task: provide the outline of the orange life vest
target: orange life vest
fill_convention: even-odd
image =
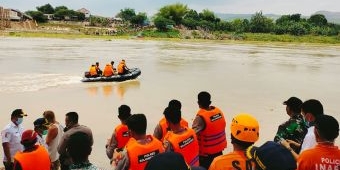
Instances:
[[[175,152],[182,154],[185,159],[186,163],[190,165],[191,166],[199,166],[199,147],[197,138],[196,134],[194,130],[190,128],[186,128],[185,132],[181,134],[176,134],[171,131],[170,131],[166,134],[165,139],[166,140],[170,142]]]
[[[117,142],[117,148],[123,148],[126,144],[130,138],[129,132],[128,131],[128,127],[126,125],[120,124],[122,125],[118,125],[115,129],[116,138]]]
[[[203,156],[217,153],[223,151],[226,146],[227,146],[226,135],[225,131],[226,123],[223,112],[219,109],[216,107],[211,106],[213,110],[210,110],[200,109],[197,114],[198,115],[202,117],[205,123],[205,129],[199,132],[197,138],[198,136],[199,144],[199,154]]]
[[[166,120],[166,119],[164,116],[159,122],[159,124],[162,130],[162,136],[161,141],[163,141],[164,137],[169,130]],[[180,122],[180,124],[183,128],[184,127],[188,128],[188,122],[182,118]]]
[[[96,66],[91,66],[89,72],[91,76],[95,76],[99,74],[97,74]]]
[[[15,156],[14,157],[15,160],[19,162],[22,169],[23,170],[49,170],[51,165],[49,156],[48,152],[43,146],[39,145],[36,146],[39,147],[35,150],[31,152],[17,152]]]
[[[256,168],[255,163],[252,159],[248,159],[245,154],[245,151],[234,151],[227,154],[219,156],[215,158],[214,159],[209,168],[209,170],[255,170]]]
[[[130,164],[129,166],[129,170],[144,170],[145,167],[148,161],[154,156],[159,153],[165,152],[162,144],[159,140],[154,137],[150,135],[146,135],[151,141],[151,142],[144,145],[138,143],[134,138],[130,138],[130,139],[126,145],[125,148],[127,151],[129,159]]]
[[[125,70],[125,63],[124,62],[120,62],[118,66],[117,67],[118,74],[124,74]]]
[[[114,74],[113,69],[111,64],[107,64],[104,69],[103,74],[105,77],[109,77],[113,75]]]

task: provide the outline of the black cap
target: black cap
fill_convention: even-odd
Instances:
[[[26,116],[28,115],[24,113],[22,109],[16,109],[12,112],[11,116],[14,117],[21,117]]]
[[[39,118],[35,120],[33,124],[34,124],[35,127],[48,126],[49,125],[48,121],[44,118]]]
[[[149,162],[148,162],[145,168],[145,170],[188,170],[189,168],[185,161],[183,156],[181,154],[174,152],[166,152],[155,155]]]

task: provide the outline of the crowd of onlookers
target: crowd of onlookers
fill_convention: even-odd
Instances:
[[[191,127],[188,126],[188,122],[181,116],[181,102],[177,100],[171,100],[163,112],[164,117],[159,121],[152,134],[146,134],[147,122],[146,115],[139,113],[131,115],[131,108],[127,105],[121,105],[118,109],[118,118],[121,122],[115,129],[105,145],[107,158],[114,169],[119,170],[236,170],[324,170],[340,170],[340,150],[334,143],[339,134],[339,123],[334,117],[324,114],[323,107],[320,101],[313,99],[302,101],[296,97],[291,97],[282,103],[286,106],[286,112],[290,119],[280,125],[272,141],[268,141],[260,146],[253,146],[259,138],[261,130],[260,125],[255,117],[247,113],[240,113],[233,117],[230,126],[230,134],[226,134],[226,119],[222,110],[211,104],[211,97],[208,92],[203,91],[198,94],[198,111]],[[65,116],[65,128],[57,121],[53,112],[49,110],[44,112],[42,117],[33,121],[34,129],[24,130],[21,124],[26,114],[20,109],[15,109],[11,115],[11,122],[1,131],[2,143],[4,155],[3,163],[6,170],[94,170],[101,169],[90,162],[88,158],[91,153],[94,140],[91,129],[78,123],[78,113],[69,111]],[[223,150],[231,145],[233,150],[229,153],[223,154]],[[230,137],[230,145],[226,140]]]

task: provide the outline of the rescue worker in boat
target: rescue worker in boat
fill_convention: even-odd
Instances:
[[[102,75],[102,71],[99,66],[99,62],[96,62],[96,70],[98,75],[101,76]]]
[[[98,74],[96,69],[96,65],[92,64],[90,68],[88,73],[84,73],[87,74],[89,74],[84,76],[86,77],[98,77]]]
[[[113,65],[108,63],[107,65],[106,63],[106,65],[103,72],[103,76],[105,77],[109,77],[114,75]]]
[[[125,63],[125,62],[124,58],[119,64],[117,67],[118,71],[119,76],[120,75],[128,73],[128,69],[129,70]]]

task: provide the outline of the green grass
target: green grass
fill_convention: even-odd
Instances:
[[[274,42],[286,42],[305,43],[316,43],[335,44],[340,44],[340,35],[336,36],[320,36],[308,35],[300,36],[286,35],[288,34],[282,35],[269,34],[251,33],[245,33],[244,36],[246,41],[255,41]]]
[[[306,35],[302,36],[284,35],[266,34],[256,33],[245,33],[235,35],[243,38],[240,40],[227,40],[229,39],[221,40],[212,40],[196,39],[192,39],[195,41],[197,40],[208,41],[239,42],[273,42],[296,43],[308,43],[331,44],[340,44],[340,35],[336,36],[322,36]],[[28,32],[23,31],[19,32],[11,32],[7,34],[1,33],[5,36],[22,37],[35,37],[52,38],[75,39],[85,38],[110,40],[113,39],[126,39],[137,38],[137,33],[114,35],[87,35],[81,32],[77,33],[67,33],[63,32],[59,33],[42,32]],[[142,32],[143,38],[148,40],[152,39],[159,40],[185,40],[180,38],[179,31],[173,30],[166,32],[161,32],[153,30],[147,30]],[[230,35],[235,36],[231,32]]]

